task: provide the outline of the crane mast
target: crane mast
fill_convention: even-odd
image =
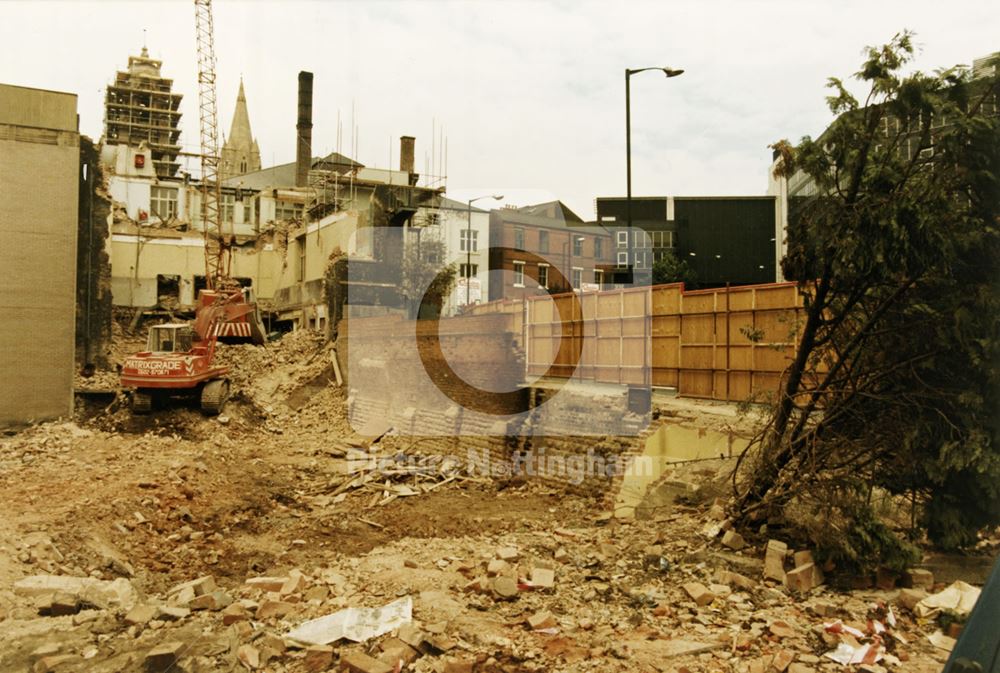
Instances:
[[[231,267],[230,243],[223,230],[221,203],[221,186],[219,180],[219,154],[216,81],[216,60],[214,46],[214,30],[211,0],[194,0],[196,12],[196,39],[197,43],[201,160],[201,213],[204,230],[206,275],[207,289],[214,289],[230,277]]]

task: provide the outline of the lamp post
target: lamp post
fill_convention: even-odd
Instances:
[[[674,69],[666,67],[645,67],[647,68],[630,69],[626,68],[625,72],[626,114],[626,148],[627,170],[627,185],[626,214],[628,237],[627,246],[628,262],[627,267],[631,273],[633,265],[632,250],[633,246],[631,201],[632,197],[631,178],[631,143],[630,120],[630,77],[635,74],[650,70],[661,70],[668,79],[680,75],[685,71],[681,69]]]
[[[467,234],[466,243],[467,253],[466,276],[465,280],[466,284],[466,305],[470,304],[471,288],[471,262],[472,240],[471,216],[472,212],[472,203],[481,199],[490,198],[497,200],[503,199],[503,195],[485,195],[468,200],[467,221]]]

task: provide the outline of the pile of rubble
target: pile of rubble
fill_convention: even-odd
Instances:
[[[740,673],[810,673],[854,666],[867,673],[939,670],[976,596],[973,586],[936,584],[928,570],[914,569],[901,578],[910,588],[879,587],[850,593],[833,592],[807,550],[791,551],[776,539],[757,549],[732,534],[709,541],[703,531],[715,519],[696,508],[679,507],[649,523],[629,523],[601,513],[590,525],[551,529],[528,525],[512,533],[457,538],[402,539],[355,558],[317,549],[315,568],[278,568],[241,578],[204,576],[143,597],[126,579],[102,580],[87,577],[33,576],[13,582],[18,604],[0,618],[0,669],[43,671],[167,671],[178,665],[188,673],[241,669],[292,673],[343,670],[359,673],[423,672],[458,673],[549,671],[736,671]],[[421,473],[401,471],[402,482],[372,478],[368,468],[346,475],[327,497],[359,492],[380,502],[404,496],[394,488],[413,478],[429,478],[428,487],[458,475],[441,466]],[[949,614],[952,626],[942,629],[937,617]],[[346,451],[344,461],[360,458]]]

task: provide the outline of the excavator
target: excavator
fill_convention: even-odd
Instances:
[[[214,363],[215,350],[220,331],[228,325],[246,324],[238,320],[254,311],[255,306],[246,302],[241,291],[235,289],[229,292],[200,293],[200,303],[193,326],[187,323],[169,323],[152,326],[148,335],[146,349],[127,358],[122,365],[121,383],[124,388],[132,388],[131,405],[134,413],[147,413],[153,409],[154,401],[174,396],[199,395],[201,411],[209,416],[221,413],[229,395],[228,367]]]
[[[157,399],[183,395],[199,395],[202,412],[210,415],[220,414],[229,396],[228,368],[214,362],[216,344],[220,341],[264,343],[266,337],[257,304],[250,288],[244,288],[231,277],[231,249],[236,237],[224,233],[220,207],[221,191],[218,169],[219,165],[214,36],[211,0],[194,0],[196,14],[201,152],[201,213],[204,226],[204,242],[207,288],[198,291],[194,324],[172,323],[153,326],[149,333],[145,350],[126,358],[122,368],[121,383],[123,388],[132,389],[131,404],[134,413],[148,413]]]

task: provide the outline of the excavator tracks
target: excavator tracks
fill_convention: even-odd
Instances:
[[[208,415],[218,415],[222,410],[229,396],[229,382],[221,379],[211,381],[205,384],[201,391],[200,403],[202,412]]]

